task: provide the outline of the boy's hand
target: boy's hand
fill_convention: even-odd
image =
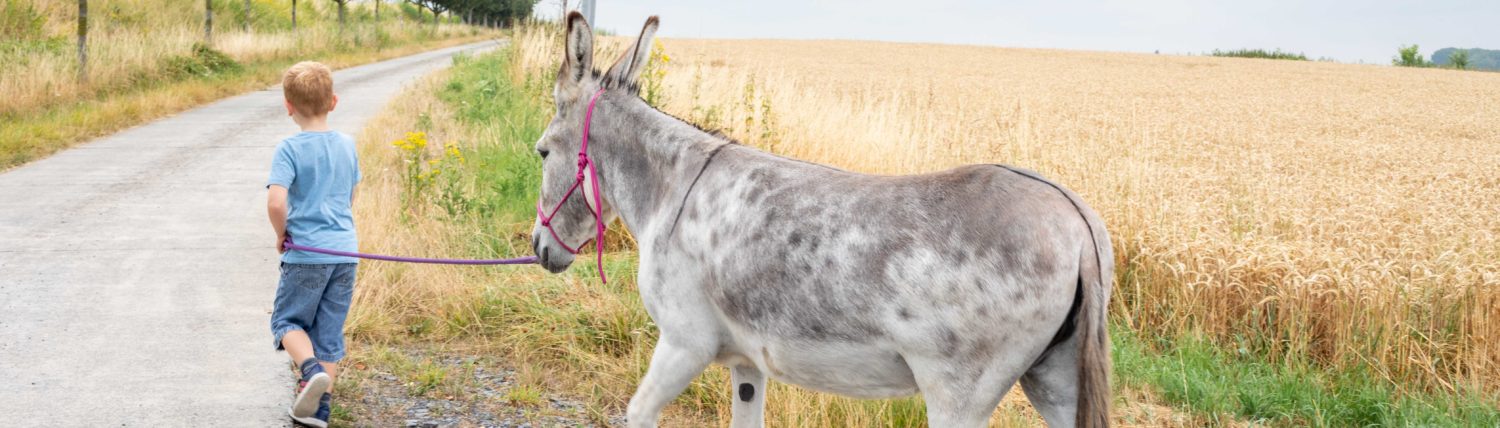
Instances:
[[[287,236],[283,236],[278,239],[276,245],[278,252],[284,254],[287,250],[285,245],[287,240]]]

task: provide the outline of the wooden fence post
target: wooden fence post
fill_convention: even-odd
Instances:
[[[79,65],[78,74],[78,80],[82,83],[86,84],[88,80],[87,67],[87,32],[88,28],[87,9],[87,0],[78,0],[78,6],[77,39],[77,48]]]
[[[212,47],[212,25],[213,21],[212,0],[205,0],[205,44]]]

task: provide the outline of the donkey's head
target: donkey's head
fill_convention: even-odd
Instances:
[[[555,273],[565,270],[575,258],[572,249],[580,249],[596,233],[593,209],[596,176],[586,171],[580,171],[579,154],[591,99],[600,88],[610,88],[633,93],[635,82],[647,60],[658,23],[656,16],[648,18],[638,38],[606,74],[601,75],[592,68],[592,30],[581,14],[573,11],[566,19],[566,35],[564,55],[554,89],[556,113],[536,145],[543,167],[541,189],[538,202],[539,214],[532,236],[533,248],[543,267]],[[608,199],[600,195],[602,217],[597,220],[607,225],[617,214]],[[612,140],[597,126],[590,130],[590,147]],[[575,190],[570,191],[578,180],[578,174],[583,174],[585,181]],[[599,150],[590,148],[590,157]],[[599,122],[597,109],[593,122]]]

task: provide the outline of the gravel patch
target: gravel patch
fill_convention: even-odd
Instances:
[[[609,416],[609,425],[602,425],[594,422],[581,402],[559,395],[542,392],[539,402],[532,404],[515,404],[508,401],[507,395],[515,386],[515,372],[485,358],[408,351],[404,354],[411,360],[438,367],[450,378],[444,380],[445,388],[430,388],[418,394],[413,382],[372,363],[361,371],[354,395],[358,397],[340,404],[349,407],[352,423],[334,425],[363,427],[454,428],[530,428],[623,426],[623,415]]]

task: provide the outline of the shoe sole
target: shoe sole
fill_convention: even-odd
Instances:
[[[303,418],[292,416],[293,421],[301,425],[313,428],[327,428],[327,422],[325,421],[319,420],[311,416]]]
[[[325,373],[317,373],[310,378],[306,385],[296,398],[294,403],[289,412],[292,419],[300,423],[318,428],[325,428],[327,423],[313,417],[318,408],[321,397],[331,388],[331,378]]]

